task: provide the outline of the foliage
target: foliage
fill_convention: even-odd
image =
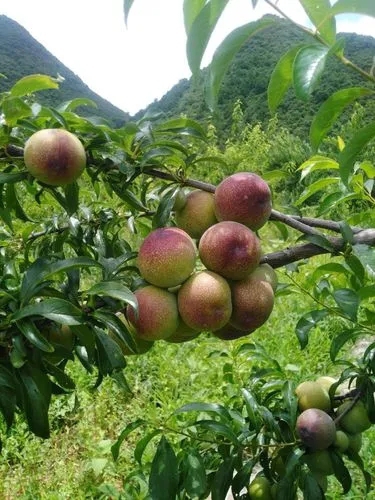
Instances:
[[[308,461],[312,453],[295,429],[299,409],[295,387],[299,381],[332,371],[336,379],[329,391],[330,414],[338,428],[343,417],[336,412],[336,405],[349,400],[349,409],[362,400],[370,422],[375,423],[374,384],[374,264],[373,164],[359,157],[375,135],[373,122],[354,129],[348,141],[339,138],[337,159],[318,149],[345,107],[368,93],[367,87],[357,86],[331,93],[320,106],[310,128],[311,148],[272,121],[268,127],[242,125],[247,121],[239,103],[234,107],[231,133],[224,153],[218,151],[214,131],[185,116],[163,121],[153,115],[115,127],[88,119],[76,112],[83,100],[76,98],[54,109],[35,100],[35,93],[55,88],[58,82],[51,75],[26,75],[0,95],[1,124],[0,135],[0,210],[1,228],[0,407],[5,437],[20,426],[43,439],[55,434],[50,415],[57,401],[67,401],[76,392],[77,364],[93,377],[93,388],[99,390],[112,379],[127,399],[136,394],[137,386],[145,386],[153,405],[130,415],[123,429],[113,431],[111,446],[106,441],[101,457],[93,456],[89,470],[96,476],[106,469],[110,450],[114,461],[120,461],[126,442],[134,444],[135,471],[122,475],[123,486],[104,484],[94,493],[112,497],[151,498],[224,498],[230,488],[235,498],[250,498],[247,488],[256,475],[266,476],[278,499],[325,498],[325,492]],[[288,202],[305,217],[279,212],[281,196],[276,196],[269,222],[259,230],[259,236],[266,244],[262,262],[284,270],[276,292],[277,312],[286,308],[290,315],[286,326],[295,330],[293,355],[289,361],[275,359],[281,343],[274,333],[281,324],[271,316],[270,325],[237,342],[221,341],[204,331],[196,346],[207,341],[210,349],[200,351],[198,375],[202,377],[201,363],[216,365],[192,402],[187,399],[191,370],[166,362],[159,366],[152,364],[153,349],[138,361],[131,361],[131,354],[140,354],[131,331],[120,315],[130,307],[139,313],[135,290],[144,283],[135,259],[142,240],[154,229],[173,224],[174,203],[183,186],[215,193],[215,183],[233,171],[256,146],[257,161],[266,160],[257,172],[273,181],[301,173],[303,193],[289,192]],[[333,16],[337,10],[354,8],[349,0],[339,0],[332,10],[328,2],[314,3],[305,0],[301,3],[318,31],[301,30],[313,40],[291,53],[276,66],[269,85],[269,102],[275,110],[291,86],[299,99],[308,99],[317,87],[329,55],[336,57],[373,85],[375,77],[343,58],[341,41],[336,45]],[[25,142],[36,130],[61,127],[75,134],[84,146],[88,162],[83,176],[67,186],[53,187],[33,179],[22,158]],[[199,72],[200,62],[212,32],[227,2],[184,0],[188,58],[194,72]],[[371,488],[371,477],[359,451],[349,449],[342,454],[331,442],[326,450],[332,473],[346,495],[360,475],[362,495]],[[271,19],[240,29],[225,39],[207,72],[210,106],[217,102],[220,83],[231,60],[247,36],[255,38]],[[295,352],[297,340],[301,349],[315,352],[303,374],[295,363],[302,355]],[[310,216],[337,212],[348,216],[335,221]],[[274,351],[271,356],[260,340],[266,331]],[[189,347],[181,345],[178,363],[187,363]],[[373,4],[365,1],[357,7],[374,16]],[[173,391],[173,400],[165,407],[165,387]],[[146,377],[149,370],[158,371],[151,387]],[[312,264],[308,258],[325,254],[325,261]],[[357,339],[370,338],[364,349],[358,350]],[[273,149],[279,145],[285,158],[278,161]],[[124,12],[126,20],[133,2],[124,1]],[[159,343],[154,352],[158,357],[165,348]],[[282,92],[272,95],[278,81]],[[178,375],[182,374],[186,384],[179,384]]]

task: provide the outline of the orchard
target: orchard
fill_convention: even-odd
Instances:
[[[47,75],[27,75],[0,96],[0,232],[1,236],[0,407],[3,419],[2,446],[7,449],[7,435],[23,421],[34,436],[50,439],[50,405],[76,390],[70,367],[76,362],[94,377],[95,388],[99,388],[106,377],[112,377],[124,391],[132,391],[127,380],[127,357],[146,356],[159,346],[174,344],[175,350],[211,338],[220,357],[236,352],[248,377],[237,382],[228,361],[224,366],[223,380],[232,388],[227,401],[212,402],[211,395],[175,408],[166,423],[152,426],[144,414],[124,423],[123,431],[111,441],[111,455],[114,468],[129,439],[140,469],[124,479],[124,491],[111,492],[104,498],[201,499],[225,500],[228,491],[235,499],[325,499],[339,486],[344,495],[350,495],[354,481],[361,483],[363,495],[372,489],[368,458],[362,454],[363,441],[375,422],[375,361],[374,166],[366,157],[366,148],[375,137],[374,121],[357,130],[346,144],[340,137],[331,136],[331,157],[323,145],[345,108],[364,95],[374,96],[375,76],[347,60],[336,36],[335,16],[352,12],[375,17],[373,1],[337,0],[332,7],[329,1],[299,0],[314,28],[297,26],[311,37],[311,42],[289,50],[275,68],[268,86],[269,111],[275,112],[290,88],[305,101],[318,86],[326,58],[334,57],[362,76],[365,86],[341,89],[328,97],[312,120],[309,139],[314,154],[296,170],[304,190],[285,213],[277,187],[280,172],[238,168],[225,170],[221,153],[213,154],[206,127],[187,117],[164,119],[149,117],[114,128],[109,123],[83,117],[76,111],[83,101],[77,98],[54,109],[38,104],[38,93],[56,87],[56,79]],[[314,306],[304,311],[294,326],[300,349],[306,349],[315,330],[323,324],[330,339],[329,355],[335,373],[317,372],[306,380],[293,371],[295,353],[290,352],[289,372],[252,340],[272,318],[277,306],[293,293],[306,296]],[[198,74],[207,43],[228,1],[184,1],[188,61],[193,74]],[[266,18],[237,28],[219,45],[206,72],[208,104],[215,110],[224,73],[244,42],[275,21]],[[313,265],[318,262],[305,283],[300,279],[305,264]],[[133,1],[124,0],[125,22],[128,18]],[[146,449],[154,450],[151,461],[141,461]],[[208,182],[213,171],[221,173],[219,183]],[[279,2],[264,1],[283,16]],[[368,339],[363,350],[355,350],[362,339]],[[264,2],[252,0],[253,8]]]

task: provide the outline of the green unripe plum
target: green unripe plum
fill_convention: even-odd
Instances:
[[[253,479],[248,487],[248,492],[251,500],[272,500],[272,496],[271,485],[270,481],[264,476],[258,476]]]
[[[277,275],[275,271],[269,264],[265,263],[263,263],[258,266],[252,273],[252,277],[260,280],[261,281],[265,281],[270,284],[274,291],[275,292],[277,288],[278,283],[278,279]]]
[[[183,282],[190,276],[194,269],[197,255],[195,243],[189,235],[181,229],[172,227],[158,228],[149,233],[141,244],[138,255],[138,266],[142,277],[148,282],[156,286],[163,288],[175,287]]]
[[[270,284],[266,282],[255,279],[251,275],[244,280],[238,281],[233,281],[231,285],[232,295],[233,312],[230,321],[231,325],[239,330],[251,332],[258,328],[266,322],[272,312],[274,304],[274,293]]]
[[[56,364],[60,363],[64,359],[71,355],[74,347],[75,340],[74,335],[71,329],[68,325],[60,325],[52,322],[48,322],[41,328],[41,332],[44,337],[52,344],[56,351],[49,353],[44,353],[44,355],[51,363]]]
[[[334,384],[338,381],[334,378],[329,376],[322,376],[318,378],[317,377],[316,382],[319,384],[328,392],[333,384]]]
[[[244,225],[233,221],[224,221],[213,225],[205,231],[200,240],[198,249],[200,258],[203,264],[210,270],[216,272],[228,279],[235,280],[242,280],[249,276],[255,269],[259,263],[261,255],[261,248],[259,240],[253,231]]]
[[[152,285],[148,285],[138,290],[134,293],[138,303],[138,315],[130,305],[126,308],[126,315],[130,323],[134,328],[136,336],[143,340],[152,341],[164,339],[171,335],[177,330],[179,322],[179,318],[176,295],[164,289]]]
[[[46,129],[35,132],[26,142],[24,149],[24,159],[25,165],[30,174],[39,181],[52,186],[63,186],[71,183],[77,179],[83,172],[86,166],[86,155],[84,147],[78,138],[73,134],[63,129]]]
[[[186,202],[187,196],[184,189],[179,189],[175,197],[173,206],[172,210],[174,211],[181,210],[184,206]]]
[[[336,427],[332,418],[325,412],[319,409],[311,408],[302,412],[297,418],[296,429],[297,435],[305,446],[312,450],[324,450],[333,444],[336,436]]]
[[[194,273],[181,287],[178,292],[178,307],[182,320],[191,328],[200,331],[213,331],[221,328],[228,323],[232,312],[231,292],[230,287],[226,280],[222,276],[210,271],[205,270]]]
[[[297,396],[298,400],[298,406],[301,412],[309,408],[316,408],[325,411],[329,411],[331,408],[331,401],[328,392],[322,386],[322,385],[315,381],[305,381],[298,385],[295,392]]]
[[[214,209],[214,198],[212,193],[207,192],[200,190],[195,190],[187,194],[186,197],[185,203],[180,209],[176,209],[175,216],[175,221],[177,226],[187,232],[193,239],[199,239],[206,230],[217,222],[217,220]]]
[[[334,474],[333,463],[329,451],[325,450],[318,450],[320,451],[315,451],[311,453],[304,455],[303,460],[308,466],[311,471],[314,475],[316,474],[320,475],[327,476]]]
[[[350,443],[348,435],[343,431],[341,430],[337,430],[336,432],[336,436],[333,444],[336,449],[341,453],[344,453],[348,448]]]
[[[253,173],[247,172],[238,172],[224,179],[216,188],[214,195],[216,217],[220,221],[227,220],[239,222],[254,230],[260,229],[268,220],[272,210],[271,190],[266,182],[259,176]]]
[[[362,436],[361,432],[356,434],[348,434],[349,446],[348,444],[347,452],[352,452],[357,453],[361,450],[362,444]]]
[[[352,404],[351,400],[346,401],[337,408],[337,416],[339,419],[339,424],[342,429],[346,432],[353,434],[361,433],[371,427],[371,423],[368,417],[367,411],[362,401],[356,402],[354,406],[346,413],[341,417],[340,417]]]

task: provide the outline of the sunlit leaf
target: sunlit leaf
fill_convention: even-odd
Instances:
[[[334,43],[336,36],[336,26],[335,19],[329,16],[331,5],[330,0],[299,0],[309,18],[323,39],[330,44]]]
[[[366,15],[370,16],[375,17],[375,3],[371,0],[338,0],[331,8],[331,15],[335,15],[349,13]]]
[[[330,177],[324,178],[318,180],[306,187],[301,196],[295,202],[296,206],[300,205],[313,195],[318,192],[333,184],[337,184],[340,179],[337,177]]]
[[[206,0],[184,0],[183,6],[184,20],[185,31],[187,35],[190,31],[193,22],[206,3]]]
[[[271,112],[275,112],[277,108],[282,101],[285,95],[292,84],[293,80],[293,66],[296,55],[303,46],[299,44],[293,47],[279,59],[270,77],[267,90],[268,105]]]
[[[274,21],[270,19],[261,19],[261,20],[244,25],[232,31],[224,40],[215,51],[213,58],[208,70],[207,81],[207,101],[211,109],[215,107],[220,86],[224,75],[233,58],[245,42],[257,33],[274,23]]]
[[[190,69],[194,75],[200,70],[201,62],[212,33],[222,13],[228,2],[228,0],[209,0],[198,13],[192,22],[187,39],[186,53]]]
[[[317,170],[338,170],[339,167],[337,162],[328,157],[318,155],[314,155],[303,163],[297,170],[302,171],[301,176],[301,180],[311,173]]]
[[[357,99],[366,95],[373,94],[372,90],[360,87],[351,87],[353,88],[342,89],[332,94],[321,106],[315,115],[310,128],[310,140],[313,148],[317,149],[321,142],[333,125],[341,113],[345,108],[347,106]]]
[[[135,297],[131,290],[120,282],[118,281],[103,281],[94,285],[88,290],[86,292],[87,295],[92,295],[105,296],[113,298],[124,302],[131,305],[133,309],[137,310],[138,305]]]
[[[359,154],[366,145],[371,140],[375,137],[375,122],[372,123],[362,128],[357,132],[355,134],[351,141],[347,143],[344,149],[339,155],[339,164],[340,174],[342,181],[347,185],[349,178],[353,171],[355,162]]]
[[[26,76],[17,81],[13,86],[10,91],[11,95],[21,97],[34,92],[42,90],[51,89],[57,89],[59,86],[55,78],[45,75],[39,74],[35,74]]]
[[[314,44],[306,46],[300,49],[296,55],[293,66],[293,83],[296,95],[301,100],[307,101],[315,88],[323,72],[325,65],[329,49],[323,45]]]

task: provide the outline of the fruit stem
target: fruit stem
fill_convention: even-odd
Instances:
[[[351,402],[348,406],[339,416],[334,419],[334,423],[337,425],[340,421],[355,405],[360,398],[362,394],[360,390],[358,388],[357,392],[358,391],[356,395],[354,397]]]

